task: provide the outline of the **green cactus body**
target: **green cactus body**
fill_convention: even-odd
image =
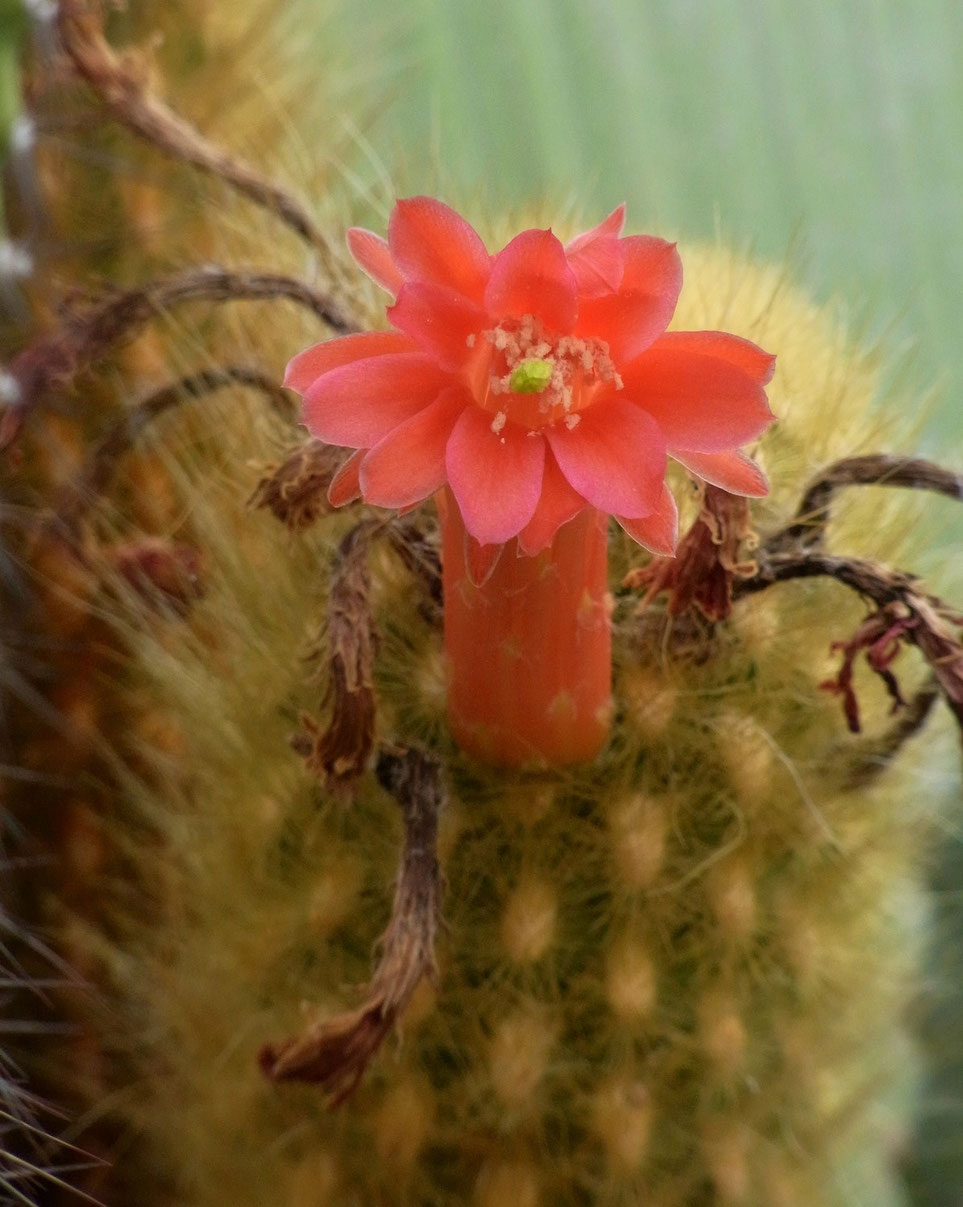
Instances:
[[[114,1005],[97,1041],[115,1056],[115,1111],[137,1141],[117,1168],[122,1202],[315,1206],[326,1204],[831,1204],[900,1202],[895,1166],[917,1071],[904,1027],[925,907],[922,879],[935,804],[939,741],[912,742],[895,762],[885,752],[888,700],[875,679],[860,682],[866,733],[848,736],[838,702],[817,687],[833,668],[828,645],[856,627],[862,610],[837,583],[788,584],[742,601],[716,630],[671,623],[657,603],[636,616],[637,599],[618,585],[639,554],[627,539],[613,538],[617,725],[598,761],[571,771],[490,770],[458,754],[446,734],[440,633],[419,584],[390,548],[375,544],[369,564],[379,643],[376,671],[380,739],[427,748],[442,761],[449,796],[440,827],[445,893],[436,985],[423,984],[353,1097],[332,1111],[319,1088],[269,1084],[255,1062],[264,1041],[355,1005],[387,921],[401,837],[397,805],[368,773],[350,803],[321,792],[288,745],[299,711],[317,700],[300,658],[324,605],[323,584],[338,540],[358,517],[338,512],[291,539],[269,515],[246,512],[246,464],[279,433],[253,403],[205,401],[204,426],[218,433],[217,467],[184,452],[173,420],[157,447],[190,502],[193,531],[212,562],[207,594],[185,619],[158,620],[127,599],[118,622],[133,628],[127,752],[132,771],[109,827],[126,868],[112,885],[111,940],[97,944]],[[877,440],[872,369],[849,353],[836,327],[770,273],[717,250],[687,252],[688,278],[701,284],[676,320],[689,327],[727,323],[781,353],[772,406],[782,418],[759,453],[777,488],[756,512],[761,532],[782,525],[814,469]],[[906,501],[871,490],[874,553],[893,555],[906,534]],[[834,529],[840,547],[865,536],[866,502],[851,500]]]

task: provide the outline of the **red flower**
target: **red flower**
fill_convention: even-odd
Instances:
[[[397,299],[386,311],[394,331],[354,335],[318,344],[289,364],[284,383],[304,395],[304,424],[320,440],[357,449],[332,482],[331,501],[339,505],[357,496],[385,508],[409,507],[449,485],[469,534],[479,543],[500,545],[517,536],[521,551],[532,556],[550,545],[557,530],[588,506],[612,514],[635,540],[656,553],[674,553],[678,524],[676,504],[664,481],[668,455],[694,474],[735,494],[762,496],[768,489],[764,474],[737,449],[758,436],[773,419],[763,388],[772,375],[774,358],[743,338],[719,332],[666,332],[682,286],[682,268],[675,245],[651,236],[620,237],[625,207],[564,246],[550,230],[524,230],[493,257],[467,221],[438,200],[420,197],[396,203],[385,240],[363,229],[349,231],[349,247],[362,268]]]
[[[744,339],[717,332],[665,333],[681,289],[681,265],[674,245],[650,236],[621,237],[624,207],[564,247],[550,230],[525,230],[492,257],[468,222],[439,201],[417,198],[396,203],[386,241],[366,230],[349,231],[348,244],[361,267],[397,299],[386,311],[395,331],[350,336],[318,345],[292,360],[284,383],[304,394],[303,422],[321,441],[357,449],[333,479],[328,497],[335,506],[357,497],[387,508],[407,508],[435,494],[440,512],[449,723],[464,751],[502,765],[575,762],[594,757],[607,738],[611,717],[611,628],[607,573],[607,514],[612,514],[635,540],[658,554],[675,552],[679,513],[664,480],[669,455],[700,477],[735,494],[763,495],[768,487],[762,472],[737,449],[760,434],[772,419],[764,391],[774,359]]]

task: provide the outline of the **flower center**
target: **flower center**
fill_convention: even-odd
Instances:
[[[560,336],[545,331],[537,318],[527,314],[520,319],[507,320],[480,334],[491,349],[485,359],[484,376],[476,380],[475,396],[480,405],[493,414],[492,428],[498,433],[508,420],[535,431],[559,420],[573,427],[578,421],[578,413],[590,404],[600,385],[609,384],[620,390],[622,381],[611,358],[607,343],[601,339]]]
[[[554,369],[554,362],[549,359],[530,359],[522,361],[512,372],[509,381],[509,388],[511,392],[522,393],[540,393],[550,384]]]

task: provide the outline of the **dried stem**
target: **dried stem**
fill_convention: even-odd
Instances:
[[[161,314],[184,303],[194,301],[219,302],[287,299],[307,308],[336,331],[350,330],[328,299],[300,281],[286,276],[208,266],[183,270],[108,298],[81,314],[69,315],[59,328],[36,339],[13,360],[7,371],[18,388],[18,398],[0,418],[0,450],[7,448],[16,437],[28,411],[52,389],[72,380],[78,373],[99,361],[116,345],[134,336],[144,325]]]
[[[867,742],[856,751],[848,751],[848,765],[846,773],[846,785],[851,788],[861,787],[871,782],[888,767],[892,760],[906,742],[922,730],[941,692],[931,680],[914,695],[892,724],[879,737]]]
[[[805,493],[792,523],[771,538],[767,546],[770,554],[787,551],[793,547],[816,548],[822,544],[831,515],[831,507],[838,489],[845,486],[872,485],[922,490],[941,494],[952,499],[963,500],[963,477],[924,459],[877,454],[843,459],[833,464],[811,483]]]
[[[184,377],[159,389],[124,414],[95,445],[77,479],[67,487],[54,507],[55,520],[75,536],[80,522],[95,503],[105,495],[121,461],[147,428],[159,417],[184,401],[197,398],[233,385],[238,385],[258,390],[265,394],[279,410],[289,409],[290,399],[275,380],[257,370],[242,365],[208,369]]]
[[[426,531],[419,519],[407,515],[396,517],[387,527],[387,537],[392,547],[425,591],[429,612],[435,619],[442,606],[442,587],[441,558],[437,532]]]
[[[736,598],[755,593],[776,583],[798,578],[831,577],[870,599],[880,607],[901,600],[906,593],[912,593],[916,577],[901,571],[890,570],[876,562],[803,550],[770,556],[767,544],[759,550],[759,567],[756,575],[737,584],[733,590]]]
[[[168,156],[219,179],[272,214],[329,260],[331,255],[328,241],[300,204],[279,187],[213,143],[144,87],[137,75],[110,46],[104,36],[100,4],[79,0],[59,0],[57,25],[60,41],[76,73],[85,80],[118,121]]]
[[[826,686],[842,696],[850,729],[859,732],[859,710],[852,684],[853,662],[858,652],[865,651],[871,668],[882,678],[894,702],[894,709],[905,708],[903,724],[895,726],[888,736],[895,749],[922,725],[932,703],[926,688],[907,705],[891,667],[902,642],[915,643],[930,666],[936,683],[963,730],[963,643],[955,631],[963,622],[963,618],[937,597],[921,592],[913,575],[865,560],[828,554],[822,549],[836,490],[848,485],[884,485],[925,490],[963,501],[963,477],[924,459],[876,455],[843,459],[830,466],[807,489],[792,523],[769,538],[758,551],[758,573],[735,584],[732,597],[740,598],[794,578],[830,577],[852,589],[876,605],[849,642],[836,643],[845,656],[838,677]]]
[[[767,548],[761,552],[759,571],[755,577],[735,584],[734,598],[753,594],[774,584],[800,578],[830,577],[856,591],[876,605],[880,625],[886,623],[888,631],[898,627],[898,636],[915,644],[931,667],[944,697],[963,729],[963,645],[953,631],[963,620],[941,600],[918,591],[914,576],[868,561],[803,550],[771,556]]]
[[[325,728],[308,716],[301,718],[305,730],[293,739],[292,746],[305,759],[310,770],[319,776],[328,791],[349,795],[359,776],[364,772],[374,744],[376,712],[374,686],[375,629],[369,601],[370,581],[367,560],[372,534],[383,526],[381,521],[367,520],[354,527],[340,544],[329,589],[326,621],[327,685],[324,703],[330,710],[330,718]]]
[[[417,750],[381,753],[377,766],[378,777],[385,788],[397,799],[403,811],[404,841],[390,922],[381,940],[381,957],[360,1007],[311,1027],[303,1035],[265,1046],[260,1053],[261,1068],[271,1080],[297,1080],[321,1085],[334,1107],[344,1102],[355,1090],[372,1059],[394,1027],[422,978],[436,976],[434,945],[439,922],[442,881],[437,855],[438,821],[445,797],[439,763]]]

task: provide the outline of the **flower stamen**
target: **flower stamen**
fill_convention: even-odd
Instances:
[[[540,321],[531,314],[518,319],[511,319],[481,333],[492,349],[487,379],[478,400],[492,410],[497,406],[496,418],[501,415],[531,429],[539,429],[562,418],[570,418],[590,403],[597,387],[607,384],[621,390],[623,384],[611,356],[608,344],[602,339],[555,335],[544,330]],[[536,396],[530,403],[522,401],[523,396]],[[504,395],[516,395],[510,403]]]

